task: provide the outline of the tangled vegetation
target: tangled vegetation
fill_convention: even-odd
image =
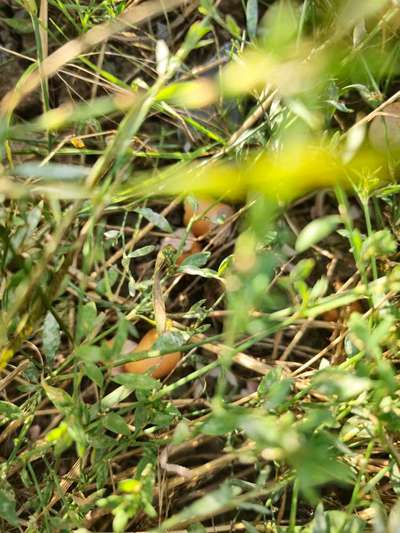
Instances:
[[[0,532],[149,532],[396,533],[400,530],[400,392],[397,365],[400,277],[398,156],[400,152],[399,54],[400,2],[392,0],[2,0],[0,12]]]

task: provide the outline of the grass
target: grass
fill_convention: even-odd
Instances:
[[[11,0],[0,7],[0,57],[9,79],[0,104],[1,173],[0,178],[0,531],[97,531],[346,533],[396,531],[400,528],[399,384],[397,374],[400,273],[398,259],[397,114],[399,8],[394,2],[270,1],[173,1]],[[179,364],[163,379],[120,371],[125,363],[181,352]],[[146,350],[126,353],[126,342],[137,342],[152,328],[159,330],[157,344]],[[210,230],[194,239],[198,247],[182,261],[180,256],[192,242],[190,233],[207,214],[214,221]],[[174,248],[169,237],[181,227],[188,204],[194,213]],[[227,218],[212,215],[221,201],[234,208]],[[201,194],[211,198],[207,209],[200,209]],[[381,128],[380,139],[373,138],[371,122]]]

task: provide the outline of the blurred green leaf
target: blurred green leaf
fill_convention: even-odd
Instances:
[[[77,358],[83,361],[88,364],[96,363],[104,359],[102,351],[100,347],[92,345],[81,345],[76,349],[75,354]]]
[[[196,266],[193,266],[189,264],[185,265],[182,263],[180,267],[178,268],[178,272],[181,272],[189,275],[198,276],[206,278],[209,278],[220,279],[216,271],[206,268],[200,268]]]
[[[394,238],[391,233],[388,229],[384,229],[373,233],[365,239],[364,243],[362,244],[361,253],[364,259],[367,260],[373,257],[379,257],[388,255],[396,253],[397,248],[397,244]]]
[[[362,393],[369,390],[371,386],[371,381],[367,378],[358,376],[354,374],[332,369],[326,369],[325,371],[321,371],[313,381],[313,385],[323,394],[329,396],[335,395],[339,397],[340,400],[345,401],[357,397]]]
[[[159,388],[160,386],[159,382],[151,377],[145,374],[123,373],[122,374],[118,374],[112,378],[113,381],[123,386],[131,391],[142,390],[154,390]]]
[[[45,165],[38,163],[25,163],[15,167],[14,172],[17,176],[29,178],[37,178],[49,180],[63,181],[68,180],[79,180],[87,177],[87,176],[91,168],[76,165],[72,165],[52,163],[48,163]]]
[[[202,432],[209,435],[221,435],[232,432],[239,427],[240,418],[243,413],[242,409],[230,409],[226,410],[219,414],[213,414],[202,424],[201,429]]]
[[[141,215],[147,220],[151,223],[158,227],[162,230],[169,233],[172,232],[172,228],[166,218],[162,215],[149,208],[142,207],[144,208],[138,208],[134,210]]]
[[[111,267],[110,269],[106,271],[104,276],[97,284],[97,291],[101,294],[107,294],[109,290],[111,290],[117,281],[119,277],[118,269],[114,267]]]
[[[74,405],[72,397],[65,391],[63,389],[54,387],[49,385],[42,381],[42,386],[46,394],[49,399],[55,406],[58,409],[62,412],[66,412],[70,410]]]
[[[92,333],[94,325],[96,321],[97,315],[97,310],[95,302],[89,302],[83,305],[81,303],[78,308],[78,315],[76,321],[75,338],[75,342],[79,344],[82,340]]]
[[[0,21],[4,22],[8,26],[14,30],[21,34],[28,34],[33,32],[32,22],[30,18],[16,18],[18,17],[12,18],[0,17]]]
[[[103,397],[100,402],[101,409],[109,409],[125,399],[132,393],[132,388],[122,385],[116,389]]]
[[[240,38],[241,32],[241,30],[234,18],[233,19],[232,15],[228,14],[226,17],[226,25],[228,29],[232,36],[236,38]]]
[[[233,254],[224,258],[221,262],[218,268],[217,275],[221,278],[224,274],[232,264],[233,262]]]
[[[350,517],[346,512],[333,510],[325,511],[324,510],[322,503],[317,506],[314,517],[311,523],[302,530],[302,533],[337,533],[341,532],[352,533],[362,533],[365,529],[366,525],[362,520],[357,517],[353,516]]]
[[[128,254],[127,255],[126,257],[130,258],[135,258],[142,257],[149,254],[153,252],[156,248],[154,245],[148,245],[134,250]]]
[[[46,315],[43,325],[43,343],[42,348],[47,360],[48,364],[52,365],[60,345],[61,340],[60,327],[52,312],[49,311]]]
[[[20,418],[19,417],[23,414],[18,406],[6,401],[1,400],[0,403],[0,421],[2,422],[1,418],[3,417],[7,419],[8,420]]]
[[[184,259],[181,264],[179,268],[192,267],[202,268],[207,262],[212,253],[208,252],[200,252],[191,255]]]
[[[19,523],[18,517],[16,513],[16,502],[14,493],[11,488],[11,487],[7,482],[3,481],[3,486],[0,490],[0,517],[10,524],[11,526],[18,527]]]
[[[289,379],[284,379],[276,382],[271,385],[266,395],[266,399],[264,404],[265,410],[275,410],[279,408],[279,407],[284,408],[285,406],[285,402],[288,398],[290,394],[293,382]]]
[[[102,423],[105,428],[115,433],[120,434],[126,436],[130,436],[131,432],[127,424],[124,419],[119,415],[115,413],[110,413],[103,418]]]
[[[175,349],[179,348],[185,344],[189,340],[190,336],[187,332],[175,329],[165,332],[157,338],[152,348],[154,350],[166,351],[169,350],[171,351]]]
[[[299,281],[305,281],[311,274],[315,266],[315,261],[311,258],[307,258],[305,259],[301,259],[294,267],[290,273],[289,277],[293,284]]]
[[[334,439],[325,432],[321,432],[313,435],[307,435],[304,441],[308,444],[300,446],[290,458],[291,463],[295,466],[301,490],[309,500],[314,502],[318,500],[316,489],[322,485],[330,482],[334,482],[343,485],[351,485],[354,481],[354,475],[350,466],[338,458],[339,453],[337,449],[334,445]]]
[[[257,34],[258,16],[258,0],[247,0],[246,9],[246,17],[247,29],[250,39],[253,40],[255,39]]]
[[[229,506],[232,502],[233,498],[237,497],[241,493],[241,489],[238,487],[229,485],[228,483],[224,483],[221,487],[216,490],[209,493],[188,506],[182,511],[164,521],[159,529],[162,532],[166,532],[174,529],[176,524],[185,523],[185,521],[189,519],[192,521],[201,520],[203,516],[211,516],[221,511],[225,506]]]
[[[372,328],[370,322],[359,313],[352,313],[349,320],[349,327],[351,339],[359,350],[364,350],[369,355],[376,357],[381,354],[381,345],[388,337],[395,318],[391,315],[385,316],[378,325]]]
[[[337,227],[341,221],[340,216],[336,215],[332,215],[314,220],[302,229],[297,238],[295,247],[297,252],[301,253],[319,242],[330,235]]]
[[[326,292],[327,292],[329,283],[327,278],[324,276],[317,280],[317,281],[311,289],[310,293],[309,294],[310,300],[311,302],[315,301],[319,302],[317,301],[324,296],[325,296]]]
[[[104,383],[104,379],[103,374],[98,366],[93,363],[92,363],[87,362],[84,366],[84,371],[87,376],[99,387],[102,387]]]

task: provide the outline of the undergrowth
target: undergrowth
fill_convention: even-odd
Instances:
[[[398,1],[148,0],[4,0],[0,6],[0,140],[1,144],[0,207],[0,531],[95,531],[352,533],[400,531],[400,401],[397,365],[400,275],[398,260],[399,186],[396,182],[400,127],[398,93],[400,7]],[[127,372],[124,364],[174,352],[180,362],[165,377]],[[132,347],[151,329],[157,328],[157,344],[132,355]],[[208,213],[209,226],[201,235],[190,234]],[[213,215],[221,202],[227,205],[222,215]]]

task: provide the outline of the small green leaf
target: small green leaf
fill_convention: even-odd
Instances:
[[[221,277],[233,263],[233,254],[231,254],[223,259],[218,268],[218,269],[217,273],[219,277]]]
[[[35,0],[22,0],[22,3],[25,8],[31,16],[35,16],[37,14],[38,10]]]
[[[149,208],[138,208],[134,210],[139,214],[143,216],[148,221],[161,229],[166,232],[172,232],[172,229],[167,219],[162,215],[156,212]]]
[[[182,346],[189,340],[190,336],[187,332],[182,331],[178,330],[172,330],[164,333],[158,337],[153,346],[152,349],[155,350],[165,351],[170,350],[172,351]]]
[[[72,408],[73,404],[72,397],[65,391],[63,389],[54,387],[49,385],[42,381],[42,386],[45,391],[48,398],[54,404],[56,408],[62,411]]]
[[[130,516],[122,506],[118,506],[115,511],[114,514],[115,515],[113,521],[112,526],[113,524],[113,532],[116,533],[123,533],[126,529]]]
[[[111,358],[118,357],[121,353],[126,353],[125,346],[128,334],[129,324],[127,320],[121,318],[118,323],[117,331],[112,343]]]
[[[232,16],[233,15],[228,14],[226,17],[226,25],[228,29],[232,36],[236,38],[240,38],[241,32],[240,28],[235,20]]]
[[[200,4],[202,11],[203,9],[202,13],[207,14],[211,13],[215,10],[212,0],[200,0]]]
[[[49,163],[43,166],[41,163],[26,163],[17,166],[14,171],[14,174],[21,177],[32,178],[38,178],[48,180],[52,180],[61,181],[83,179],[88,175],[90,168],[82,166],[65,164]]]
[[[7,488],[5,487],[0,488],[0,517],[5,520],[10,524],[15,527],[17,527],[19,522],[16,512],[16,503],[15,496],[11,488],[8,488],[8,482],[7,484]],[[2,481],[2,485],[6,482]]]
[[[304,281],[309,277],[313,270],[315,265],[315,261],[311,258],[306,258],[308,259],[303,259],[298,262],[290,273],[289,276],[292,283],[295,283],[299,281]]]
[[[385,316],[376,327],[372,328],[370,321],[357,312],[351,314],[349,321],[350,339],[359,350],[364,350],[369,355],[377,357],[381,354],[381,346],[389,336],[395,318],[391,315]]]
[[[258,17],[258,0],[248,0],[246,7],[246,17],[247,29],[250,39],[253,40],[256,38],[257,31]]]
[[[309,295],[310,299],[310,301],[317,301],[325,295],[328,289],[328,279],[324,276],[323,276],[318,280],[317,280],[315,284],[312,288]]]
[[[396,242],[394,238],[388,229],[383,229],[385,230],[376,231],[365,240],[362,246],[361,251],[362,256],[365,260],[369,259],[373,257],[379,257],[388,255],[392,254],[396,252],[397,246]]]
[[[111,230],[104,232],[104,238],[107,240],[116,240],[121,234],[121,232],[117,230]]]
[[[348,107],[347,107],[345,103],[341,101],[330,99],[332,100],[327,100],[327,103],[334,107],[336,110],[346,113],[352,113],[355,111],[354,110]]]
[[[313,382],[316,388],[328,397],[333,395],[344,401],[357,397],[362,393],[369,390],[371,386],[371,382],[368,378],[360,377],[354,374],[342,372],[338,370],[331,369],[327,369],[320,372]]]
[[[75,337],[78,344],[82,339],[87,337],[93,330],[93,327],[97,317],[97,310],[95,302],[90,302],[79,306],[76,325],[76,332]]]
[[[119,274],[117,268],[113,267],[112,267],[107,271],[106,271],[104,276],[102,280],[100,280],[96,287],[98,292],[101,294],[107,294],[107,292],[111,289],[118,279],[119,278]]]
[[[317,506],[314,514],[313,525],[312,533],[325,533],[330,530],[329,529],[329,525],[327,521],[326,513],[324,511],[323,504],[321,501]]]
[[[204,266],[207,262],[210,256],[210,252],[200,252],[189,256],[182,262],[180,266],[181,268],[188,267],[197,267],[199,268]]]
[[[269,389],[264,407],[268,410],[274,410],[279,408],[283,406],[289,395],[292,387],[292,380],[288,379],[283,379],[285,380],[275,382]]]
[[[123,373],[124,374],[119,374],[113,377],[112,380],[117,383],[124,386],[132,391],[137,390],[151,390],[158,389],[160,385],[158,381],[145,374]]]
[[[301,253],[319,242],[331,234],[341,222],[340,216],[336,215],[330,215],[311,222],[302,229],[297,238],[295,248],[297,252]]]
[[[96,365],[92,363],[86,363],[84,366],[84,371],[87,376],[99,387],[102,387],[104,383],[104,378],[102,373],[99,367]]]
[[[118,484],[118,489],[122,492],[129,494],[134,494],[138,493],[142,489],[142,485],[139,480],[135,479],[123,479],[125,480],[121,480]]]
[[[116,389],[107,395],[100,401],[100,405],[103,410],[108,409],[112,407],[127,398],[131,393],[133,389],[123,386],[121,386]]]
[[[220,414],[214,414],[209,417],[203,424],[201,428],[202,433],[209,435],[215,435],[213,436],[222,435],[232,432],[238,428],[240,423],[241,417],[243,413],[241,409],[229,409],[231,410],[226,410]]]
[[[174,430],[172,442],[174,445],[181,444],[186,441],[190,439],[192,435],[191,431],[186,421],[183,420],[176,425]]]
[[[22,415],[20,408],[17,406],[9,402],[4,401],[0,401],[0,414],[9,420],[18,418]]]
[[[186,265],[188,266],[182,265],[178,268],[178,272],[181,272],[190,275],[198,276],[206,278],[211,278],[220,279],[218,275],[215,271],[211,269],[199,268],[195,266]]]
[[[194,520],[199,522],[205,519],[209,516],[217,515],[222,510],[232,505],[232,501],[242,493],[242,489],[237,486],[231,485],[228,483],[223,483],[220,487],[213,491],[208,492],[208,493],[187,506],[181,511],[164,521],[160,530],[165,533],[176,529],[179,524],[189,521],[193,524]]]
[[[63,438],[67,433],[68,429],[68,427],[67,423],[63,421],[56,427],[50,430],[46,435],[46,441],[51,443],[56,442]]]
[[[209,32],[212,31],[206,20],[201,20],[203,21],[193,23],[190,27],[186,34],[184,42],[177,53],[178,58],[181,53],[185,55],[194,49],[202,38]]]
[[[60,345],[60,327],[58,323],[53,314],[49,311],[46,315],[43,325],[43,333],[42,348],[45,355],[50,366],[53,362]]]
[[[282,369],[278,367],[279,368],[274,368],[269,371],[261,380],[258,387],[257,391],[260,397],[265,397],[270,389],[273,385],[281,380],[282,374]]]
[[[104,359],[102,351],[100,347],[91,345],[82,345],[77,348],[75,354],[76,358],[81,360],[87,363],[93,363],[98,362]]]
[[[324,511],[321,503],[317,507],[314,518],[310,524],[310,528],[307,527],[305,531],[313,533],[334,533],[342,531],[348,533],[362,533],[365,529],[365,523],[356,516],[349,516],[346,512],[334,510]]]
[[[135,258],[144,256],[149,254],[153,252],[156,248],[154,245],[149,245],[140,248],[133,251],[128,254],[127,255],[128,258]]]
[[[34,231],[37,227],[41,219],[42,215],[42,211],[41,207],[35,207],[29,211],[27,218],[28,228],[28,235],[32,235]]]
[[[4,22],[8,26],[20,34],[28,34],[33,32],[32,24],[31,19],[27,18],[10,18],[0,17],[0,21]]]
[[[102,421],[103,426],[107,429],[115,433],[124,435],[129,436],[131,432],[125,420],[119,415],[115,413],[111,413],[106,415]]]
[[[88,442],[88,436],[85,430],[79,421],[74,417],[69,417],[67,424],[67,429],[68,433],[75,443],[77,452],[79,457],[83,457],[84,454],[87,448]]]

